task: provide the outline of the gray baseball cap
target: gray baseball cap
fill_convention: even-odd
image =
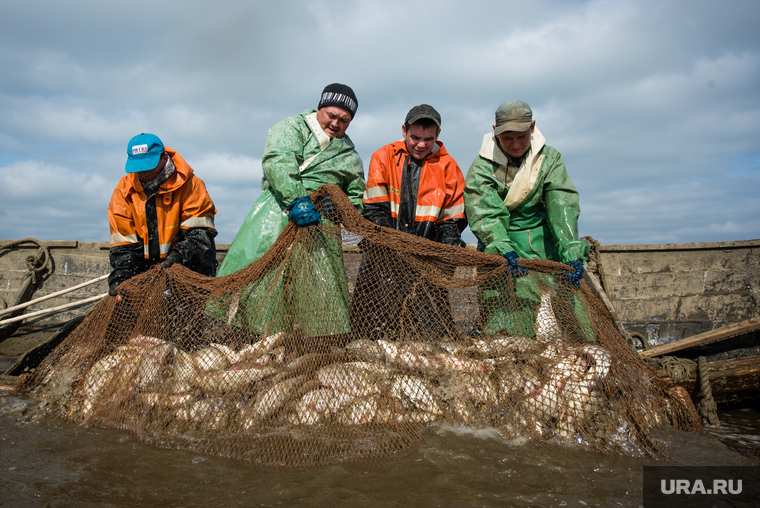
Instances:
[[[530,128],[532,120],[532,110],[528,104],[519,100],[513,100],[501,104],[496,111],[495,116],[495,121],[494,136],[504,132],[508,131],[517,132],[524,132]]]
[[[414,123],[424,118],[432,119],[440,129],[441,124],[441,119],[440,114],[431,106],[426,104],[422,104],[412,108],[408,113],[404,122],[410,126]]]

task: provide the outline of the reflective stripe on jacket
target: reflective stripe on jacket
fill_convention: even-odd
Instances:
[[[464,199],[464,177],[457,163],[447,152],[441,141],[436,142],[438,148],[421,161],[421,167],[418,174],[411,175],[407,174],[411,157],[408,152],[404,141],[398,141],[382,147],[373,154],[369,167],[366,187],[364,193],[365,216],[372,220],[372,213],[389,213],[390,227],[436,241],[437,226],[445,222],[455,223],[460,233],[466,226]],[[415,203],[405,203],[405,199],[413,199]],[[415,189],[414,183],[418,177],[419,182]],[[405,218],[405,210],[410,212]]]
[[[158,193],[153,199],[147,200],[137,173],[128,174],[121,178],[114,191],[108,209],[108,215],[111,233],[110,246],[114,247],[137,243],[142,243],[144,258],[164,259],[177,239],[180,231],[196,228],[206,228],[215,229],[214,220],[216,209],[206,189],[204,182],[193,174],[193,170],[182,157],[170,148],[165,147],[175,166],[175,173],[159,187]]]

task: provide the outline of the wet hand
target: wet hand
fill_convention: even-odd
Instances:
[[[311,201],[310,196],[304,196],[293,201],[290,205],[290,219],[294,221],[300,227],[321,223],[320,215],[318,211]]]
[[[507,260],[508,264],[507,269],[513,276],[517,277],[521,277],[528,274],[528,269],[520,266],[517,261],[517,256],[515,252],[509,251],[502,256]]]

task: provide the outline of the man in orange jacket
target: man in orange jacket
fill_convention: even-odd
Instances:
[[[216,210],[203,181],[194,174],[193,170],[177,152],[163,145],[162,141],[153,134],[144,133],[131,138],[127,148],[126,175],[120,180],[113,193],[108,209],[108,215],[111,233],[109,257],[112,271],[109,277],[109,295],[116,296],[117,286],[161,261],[167,269],[176,262],[204,275],[215,276],[217,265],[214,237],[218,234],[213,223]]]
[[[438,139],[441,123],[440,114],[431,106],[423,104],[409,110],[402,128],[403,140],[386,145],[374,152],[369,166],[367,184],[365,188],[363,216],[377,225],[393,228],[413,235],[453,246],[464,247],[460,232],[467,226],[464,209],[464,177],[458,165]],[[364,254],[355,288],[352,306],[352,322],[355,330],[363,330],[368,338],[377,338],[397,331],[413,332],[422,337],[436,339],[457,334],[451,313],[447,289],[422,281],[418,272],[388,249],[363,241]]]
[[[403,140],[383,146],[373,154],[369,167],[367,183],[364,194],[364,207],[363,216],[378,225],[389,227],[442,243],[458,246],[464,246],[460,236],[467,225],[464,208],[464,177],[457,163],[447,152],[442,142],[438,141],[441,123],[441,115],[431,106],[423,104],[410,109],[402,129]]]

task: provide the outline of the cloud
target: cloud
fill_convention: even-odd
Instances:
[[[219,241],[230,242],[260,191],[261,159],[267,129],[285,117],[315,106],[321,89],[331,81],[350,84],[359,98],[359,111],[348,132],[367,166],[373,151],[398,138],[406,111],[420,102],[434,105],[442,113],[442,141],[466,173],[500,103],[517,97],[531,104],[540,129],[561,153],[581,197],[581,232],[612,243],[682,242],[760,238],[756,195],[760,182],[760,39],[760,6],[755,2],[621,0],[505,2],[415,1],[226,1],[213,9],[198,0],[130,3],[32,0],[4,5],[0,25],[0,196],[4,204],[0,236],[98,240],[106,238],[105,205],[123,171],[126,142],[138,132],[153,132],[191,164],[206,182],[218,208]],[[152,12],[135,20],[135,12]],[[418,26],[424,37],[409,31]]]

